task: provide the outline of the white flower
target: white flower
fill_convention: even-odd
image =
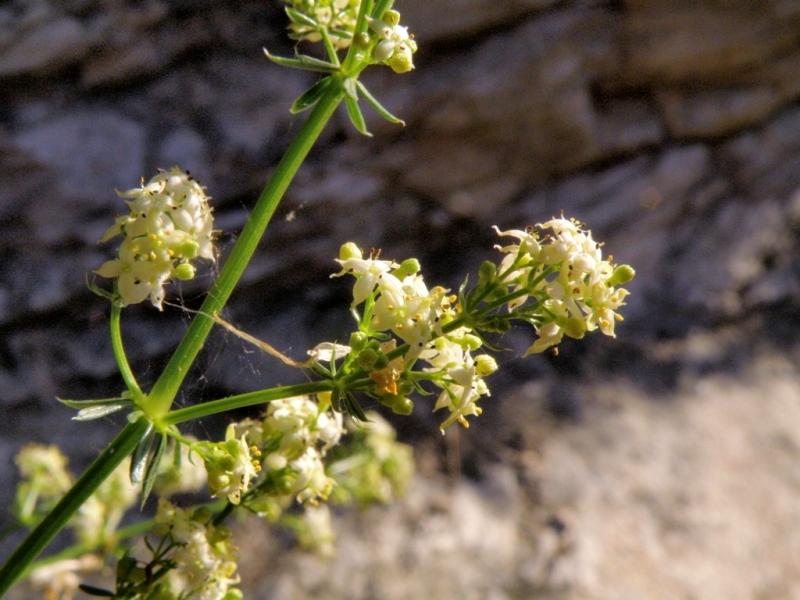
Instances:
[[[327,499],[335,484],[334,480],[326,475],[322,457],[316,449],[309,447],[304,454],[289,463],[289,467],[295,472],[296,476],[292,488],[292,493],[297,494],[297,500],[301,503],[309,503],[314,506],[321,500]]]
[[[349,46],[355,26],[360,0],[284,0],[290,7],[311,18],[329,31],[332,42],[338,48],[343,48]],[[319,42],[322,38],[317,29],[307,24],[291,21],[289,27],[291,38],[311,42]]]
[[[394,15],[390,21],[374,19],[368,19],[369,27],[380,39],[373,53],[373,58],[378,62],[384,63],[397,73],[404,73],[413,69],[413,55],[417,50],[417,45],[407,28],[398,24],[399,14],[391,11]]]
[[[62,560],[39,567],[33,570],[29,577],[31,583],[34,588],[43,590],[45,599],[71,600],[78,589],[81,582],[79,574],[100,571],[103,565],[101,558],[95,555],[88,554],[79,558]]]
[[[196,258],[214,260],[213,243],[213,220],[207,197],[202,187],[187,173],[174,167],[156,175],[146,184],[119,194],[128,203],[130,214],[118,218],[100,239],[101,243],[119,235],[124,236],[117,258],[106,262],[95,272],[104,278],[117,278],[117,290],[124,305],[139,303],[149,296],[152,304],[161,310],[164,297],[164,286],[171,278],[192,279],[196,270],[190,261]]]
[[[189,510],[181,509],[162,499],[159,504],[155,520],[158,527],[171,536],[176,545],[169,558],[175,562],[175,568],[170,571],[168,577],[172,593],[177,595],[190,594],[192,598],[203,600],[223,600],[231,587],[240,581],[236,573],[236,549],[230,541],[230,533],[226,528],[212,525]]]
[[[318,362],[326,362],[328,363],[343,358],[349,354],[351,350],[350,346],[328,342],[324,342],[319,344],[307,352],[308,355]]]
[[[351,242],[342,246],[339,258],[335,260],[343,267],[340,272],[330,275],[335,278],[349,273],[357,278],[353,290],[353,301],[350,307],[354,308],[366,300],[370,295],[380,280],[393,269],[399,267],[396,263],[389,261],[384,261],[373,258],[364,259],[362,253],[355,244]]]
[[[260,459],[261,454],[257,447],[248,445],[245,434],[237,438],[235,425],[231,424],[227,429],[224,442],[197,442],[192,449],[202,457],[207,471],[209,489],[212,496],[227,496],[230,502],[234,504],[239,504],[242,496],[249,488],[251,482],[261,470]]]

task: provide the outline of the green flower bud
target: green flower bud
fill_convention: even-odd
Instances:
[[[196,271],[195,267],[189,263],[181,263],[174,268],[172,274],[176,279],[185,281],[193,279],[195,275]]]
[[[485,284],[491,281],[495,278],[497,271],[497,267],[493,262],[489,261],[485,261],[480,265],[478,273],[479,284]]]
[[[635,270],[629,265],[623,264],[616,266],[606,283],[610,286],[615,286],[622,285],[629,282],[635,278]]]
[[[194,258],[198,255],[199,249],[199,244],[192,240],[187,240],[174,248],[173,250],[177,256],[178,256],[190,259]]]
[[[570,317],[559,323],[560,326],[563,330],[564,334],[572,338],[577,339],[583,338],[587,330],[586,322],[583,319],[575,317]]]
[[[394,52],[394,54],[386,60],[386,64],[396,73],[401,74],[406,73],[414,69],[413,58],[413,52],[409,46],[403,46]]]
[[[339,259],[343,261],[354,259],[362,259],[363,257],[362,252],[356,244],[352,242],[347,242],[340,247],[339,255]]]
[[[364,49],[368,47],[370,43],[371,39],[369,35],[365,32],[361,32],[354,38],[355,44],[358,48],[362,48]]]
[[[380,398],[381,403],[388,407],[396,414],[404,416],[408,416],[413,412],[414,404],[412,400],[405,396],[400,394],[396,394],[394,395],[387,395]]]
[[[353,332],[350,337],[348,346],[349,345],[354,352],[361,352],[365,347],[369,340],[368,336],[362,332]]]
[[[419,272],[421,268],[419,261],[415,258],[409,258],[402,262],[398,268],[393,271],[393,274],[400,279],[410,275],[413,275]]]
[[[375,349],[368,347],[360,352],[356,360],[358,366],[365,370],[372,371],[381,356]]]
[[[490,375],[496,371],[497,371],[498,367],[497,363],[492,356],[484,354],[485,355],[480,355],[475,358],[475,363],[476,371],[480,377],[484,377]]]
[[[401,18],[401,14],[395,10],[391,9],[386,11],[385,10],[382,20],[389,25],[392,26],[399,24]]]

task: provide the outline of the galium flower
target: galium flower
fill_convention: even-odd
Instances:
[[[400,14],[393,10],[387,10],[382,19],[368,19],[369,29],[380,39],[373,52],[373,57],[376,61],[388,65],[395,73],[405,73],[414,69],[413,56],[418,48],[416,43],[406,27],[399,24]]]
[[[319,42],[322,38],[319,30],[323,28],[328,32],[335,47],[344,48],[350,45],[355,27],[360,4],[360,0],[283,0],[288,7],[317,23],[316,27],[310,23],[294,19],[290,13],[289,35],[290,39],[312,42]]]
[[[295,532],[300,547],[326,557],[333,556],[335,539],[331,519],[331,512],[327,505],[319,505],[317,506],[306,506],[300,516],[286,521],[286,524]]]
[[[100,571],[104,564],[100,557],[92,554],[87,554],[79,558],[61,560],[35,568],[30,575],[30,581],[34,589],[41,589],[44,593],[44,597],[49,600],[71,600],[79,589],[81,581],[81,574],[85,574]]]
[[[580,339],[588,332],[596,330],[613,337],[615,333],[615,322],[623,319],[618,310],[625,302],[628,291],[619,286],[631,280],[636,273],[627,265],[614,265],[611,258],[603,258],[601,245],[593,240],[591,232],[575,219],[555,218],[526,231],[515,230],[505,231],[494,228],[501,237],[515,237],[518,243],[496,247],[505,254],[497,270],[503,283],[511,285],[514,292],[530,292],[515,298],[508,303],[510,313],[525,303],[531,295],[538,301],[534,323],[538,337],[525,354],[542,352],[560,343],[564,336]]]
[[[161,311],[165,293],[164,287],[171,279],[188,280],[195,276],[195,267],[192,262],[196,257],[214,261],[212,212],[204,189],[190,175],[176,166],[168,171],[161,171],[146,184],[119,194],[128,204],[130,211],[128,215],[120,216],[101,238],[102,243],[119,235],[123,236],[116,259],[107,261],[96,272],[99,276],[116,279],[117,292],[123,305],[139,303],[149,297],[152,304]]]
[[[182,509],[161,498],[155,519],[157,531],[170,537],[176,546],[171,552],[169,559],[176,565],[167,575],[171,593],[180,598],[196,598],[200,600],[231,600],[241,597],[241,592],[231,587],[238,583],[236,556],[237,550],[230,540],[230,532],[226,527],[211,525],[209,516],[201,510]]]
[[[316,402],[309,397],[303,396],[277,400],[270,403],[262,425],[264,445],[272,449],[265,458],[264,465],[268,473],[283,472],[289,494],[296,495],[298,502],[315,505],[318,501],[327,499],[334,483],[326,474],[322,459],[330,448],[338,443],[343,433],[342,414],[329,410],[330,394],[319,394]]]
[[[15,459],[22,479],[17,490],[15,512],[18,519],[24,524],[32,524],[36,521],[36,517],[50,509],[69,489],[72,484],[73,479],[67,468],[67,458],[56,445],[47,446],[36,444],[29,444],[21,449]]]
[[[404,493],[413,475],[414,469],[413,451],[411,447],[397,441],[395,429],[377,412],[371,411],[367,413],[368,421],[350,424],[352,440],[338,451],[329,466],[329,472],[338,484],[333,493],[333,501],[342,503],[353,500],[362,505],[377,502],[387,503],[400,496]]]
[[[202,458],[207,472],[209,490],[214,497],[227,496],[229,501],[234,504],[239,504],[242,496],[249,488],[252,481],[261,470],[261,452],[257,446],[248,444],[246,436],[237,437],[235,424],[231,424],[227,427],[225,440],[221,442],[199,442],[193,445],[192,450]]]

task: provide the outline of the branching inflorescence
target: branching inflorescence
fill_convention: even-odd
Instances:
[[[381,105],[357,78],[366,67],[379,63],[400,74],[412,70],[417,44],[387,0],[284,0],[291,37],[299,42],[322,42],[325,58],[298,53],[293,57],[266,56],[280,65],[323,73],[323,77],[293,103],[292,112],[314,109],[262,194],[209,295],[158,381],[147,394],[140,388],[125,355],[120,328],[121,308],[147,300],[161,311],[169,282],[194,278],[197,259],[215,260],[212,211],[204,187],[176,166],[119,195],[127,202],[129,214],[118,217],[100,241],[122,238],[116,256],[99,267],[95,273],[112,282],[111,290],[93,289],[111,301],[111,344],[126,389],[109,399],[61,401],[78,410],[76,420],[92,420],[126,409],[128,425],[77,481],[67,469],[67,460],[56,447],[29,445],[16,457],[22,478],[14,509],[16,520],[33,531],[0,571],[0,594],[22,575],[62,598],[69,598],[84,575],[102,571],[109,558],[118,557],[110,591],[81,583],[83,591],[117,598],[232,600],[239,597],[235,543],[223,521],[234,511],[246,511],[293,530],[302,546],[329,554],[334,538],[327,504],[387,502],[402,494],[414,472],[411,448],[398,442],[391,426],[367,404],[381,404],[399,415],[409,415],[420,398],[429,398],[430,409],[445,413],[440,425],[443,434],[455,422],[465,427],[484,410],[480,403],[491,394],[486,380],[498,369],[496,341],[516,323],[532,328],[534,338],[526,355],[557,348],[565,336],[578,340],[594,330],[613,337],[634,271],[628,265],[615,265],[581,222],[561,217],[522,230],[496,231],[502,241],[496,261],[487,261],[457,291],[426,284],[417,258],[394,262],[349,242],[342,244],[333,276],[354,278],[350,308],[356,323],[346,343],[320,342],[301,363],[223,321],[220,314],[295,172],[335,108],[343,101],[353,126],[368,135],[359,102],[363,99],[386,121],[403,123]],[[249,392],[175,410],[169,406],[214,323],[222,325],[287,363],[307,372],[310,382]],[[190,420],[252,405],[266,405],[263,416],[230,423],[222,441],[198,440],[182,434],[178,425]],[[65,525],[73,530],[76,545],[37,564],[32,560]],[[159,496],[155,517],[120,528],[123,516],[139,500],[142,507],[152,492]],[[172,496],[196,492],[206,486],[209,499],[197,505],[180,506]],[[127,546],[127,540],[143,535],[145,551]]]

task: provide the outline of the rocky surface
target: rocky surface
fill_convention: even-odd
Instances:
[[[426,584],[440,597],[527,598],[534,589],[544,598],[786,598],[795,596],[797,476],[791,457],[800,441],[790,425],[795,418],[796,373],[777,356],[796,357],[800,279],[797,263],[800,205],[800,7],[793,0],[730,3],[629,0],[619,2],[404,0],[404,9],[420,43],[417,71],[400,79],[382,71],[366,77],[372,90],[409,124],[403,131],[369,117],[376,140],[361,139],[339,114],[300,174],[227,315],[246,330],[297,356],[319,340],[345,336],[347,284],[327,279],[339,243],[350,238],[395,257],[418,255],[430,280],[454,286],[491,251],[491,224],[520,226],[563,212],[584,219],[619,260],[633,263],[639,273],[618,339],[565,345],[559,358],[511,359],[482,418],[459,438],[460,455],[435,441],[435,420],[419,407],[405,435],[423,445],[422,459],[462,465],[467,480],[443,483],[432,466],[402,508],[341,518],[342,559],[326,567],[308,558],[259,584],[254,563],[247,572],[258,597],[299,598],[329,583],[341,597],[413,597]],[[114,430],[108,422],[81,426],[81,437],[52,397],[105,395],[119,386],[105,333],[106,307],[84,287],[85,275],[110,253],[94,243],[121,205],[112,192],[132,186],[157,168],[179,163],[205,183],[215,199],[219,226],[229,233],[240,228],[256,193],[299,124],[285,109],[312,80],[266,63],[261,46],[289,53],[278,2],[245,1],[12,0],[0,7],[0,403],[0,447],[8,458],[25,440],[55,440],[67,445],[76,465],[84,464]],[[294,378],[227,335],[216,333],[181,398],[189,402]],[[135,369],[151,382],[189,319],[179,310],[127,309],[124,325]],[[200,281],[183,287],[178,301],[195,306],[213,269]],[[396,564],[413,564],[419,578],[400,577]],[[3,482],[14,478],[10,459],[0,472]],[[507,345],[524,348],[525,338],[510,335]],[[0,504],[8,504],[10,487],[0,490]],[[223,253],[235,233],[222,236]]]

